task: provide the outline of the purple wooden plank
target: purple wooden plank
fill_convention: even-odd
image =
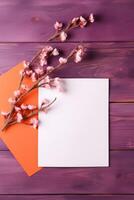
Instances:
[[[41,0],[35,1],[37,0],[26,1],[28,0],[11,0],[5,0],[0,2],[0,24],[1,30],[0,37],[0,41],[45,41],[53,32],[53,25],[57,19],[66,22],[70,19],[84,14],[87,15],[91,12],[97,14],[96,21],[90,28],[84,29],[80,31],[73,31],[71,35],[72,35],[71,40],[74,41],[82,40],[87,41],[119,41],[134,40],[134,25],[133,27],[134,16],[133,12],[134,8],[134,0],[126,0],[117,1],[113,0],[109,1],[105,0],[82,0],[84,1],[79,0],[75,1],[69,0],[50,0],[52,1],[47,0],[43,1]]]
[[[16,195],[1,195],[0,198],[2,200],[19,200],[17,199],[22,200],[38,200],[36,199],[41,200],[118,200],[116,199],[121,200],[132,200],[134,199],[134,195],[124,195],[126,196],[122,195],[18,195],[20,196]]]
[[[11,156],[10,152],[0,152],[0,194],[129,194],[133,194],[134,190],[134,151],[115,151],[110,153],[110,167],[104,168],[45,168],[36,174],[31,177],[29,177],[25,174],[20,166],[15,159]]]
[[[120,149],[134,149],[134,104],[123,103],[119,104],[121,103],[114,104],[116,103],[111,103],[110,106],[110,148],[111,150]],[[0,140],[0,150],[7,150],[6,146]]]
[[[109,43],[110,48],[108,48],[108,44],[103,42],[102,47],[98,44],[87,43],[85,46],[87,49],[87,55],[83,62],[79,64],[70,63],[62,70],[56,74],[63,77],[84,77],[93,78],[103,77],[110,78],[110,101],[123,102],[134,102],[134,80],[133,82],[134,74],[134,69],[133,65],[134,61],[134,49],[132,46],[134,43],[125,44],[123,49],[123,43],[119,48],[119,44]],[[11,44],[7,43],[2,43],[4,44],[0,44],[0,73],[5,72],[13,66],[25,59],[31,59],[34,54],[39,48],[43,47],[43,44],[19,43],[15,43]],[[70,49],[74,48],[78,44],[56,44],[58,43],[52,45],[61,48],[66,53],[68,53]]]

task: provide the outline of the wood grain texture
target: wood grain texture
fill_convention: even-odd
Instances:
[[[0,200],[19,200],[17,199],[22,200],[38,200],[36,199],[41,200],[132,200],[134,199],[134,195],[124,195],[126,196],[122,195],[0,195]]]
[[[56,20],[60,20],[66,23],[70,19],[82,15],[87,15],[92,11],[96,16],[96,22],[89,28],[78,31],[78,30],[72,32],[71,35],[70,41],[77,41],[81,40],[86,41],[127,41],[134,40],[134,29],[133,25],[134,17],[133,13],[134,7],[134,0],[113,0],[109,1],[105,0],[79,0],[75,1],[69,0],[44,0],[46,1],[40,0],[29,0],[31,1],[23,0],[3,0],[5,1],[0,0],[0,26],[1,28],[0,41],[45,41],[54,32],[53,25]]]
[[[75,1],[69,0],[29,0],[0,0],[0,75],[24,59],[30,60],[35,52],[43,46],[45,41],[54,33],[53,25],[57,19],[66,23],[69,19],[79,15],[87,15],[92,11],[96,16],[96,23],[85,29],[78,30],[73,30],[70,35],[69,41],[61,44],[53,42],[53,46],[59,47],[67,53],[69,50],[77,45],[80,40],[87,48],[87,55],[84,61],[78,65],[70,63],[61,71],[56,74],[62,77],[90,77],[95,78],[102,77],[110,78],[110,163],[110,168],[45,168],[38,173],[31,177],[28,177],[14,158],[0,140],[0,200],[36,200],[92,200],[130,200],[134,199],[134,123],[134,45],[134,0],[79,0]],[[55,61],[50,62],[52,65]]]
[[[134,149],[134,104],[124,103],[111,103],[110,106],[110,149],[113,150],[117,150],[115,149],[121,150],[130,149],[128,150]],[[0,140],[0,151],[4,150],[8,150],[4,144]]]
[[[110,102],[134,102],[134,65],[133,67],[134,59],[134,43],[127,43],[123,44],[123,43],[118,44],[114,43],[102,43],[102,48],[100,43],[86,43],[84,48],[87,48],[87,54],[85,58],[82,63],[77,64],[71,63],[66,66],[55,75],[62,77],[74,77],[79,78],[77,77],[86,78],[84,77],[92,78],[96,78],[100,77],[105,78],[110,78]],[[39,43],[0,43],[0,72],[1,74],[8,70],[13,66],[25,59],[30,60],[37,50],[41,48],[45,44]],[[66,54],[70,53],[68,52],[79,44],[72,43],[68,44],[62,44],[56,43],[52,46],[60,48]],[[51,62],[48,64],[54,64]],[[53,63],[56,64],[56,62]]]
[[[130,194],[134,194],[134,151],[124,151],[126,152],[119,151],[115,151],[110,153],[110,167],[98,168],[45,168],[36,174],[31,177],[28,177],[21,168],[15,159],[11,156],[10,152],[0,152],[0,194]]]

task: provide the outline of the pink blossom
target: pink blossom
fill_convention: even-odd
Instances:
[[[46,83],[50,83],[50,77],[48,76],[46,76],[44,80]]]
[[[61,91],[62,93],[63,89],[61,82],[61,79],[58,77],[54,78],[54,79],[53,83],[56,88],[60,93]]]
[[[61,83],[61,79],[59,77],[55,77],[57,78],[54,78],[54,85],[57,86]]]
[[[28,108],[27,105],[22,104],[21,106],[20,106],[22,110],[26,110]]]
[[[67,36],[67,32],[66,34],[63,30],[60,34],[60,39],[62,42],[66,40]]]
[[[95,21],[93,13],[92,12],[89,16],[89,21],[92,23]]]
[[[44,67],[42,66],[47,65],[47,59],[45,58],[41,58],[39,62],[41,67]]]
[[[59,31],[60,30],[62,29],[63,25],[61,22],[56,21],[56,23],[54,25],[55,30]]]
[[[5,117],[7,117],[9,114],[9,112],[7,112],[1,111],[1,115]]]
[[[15,92],[14,90],[14,95],[16,98],[19,97],[21,93],[20,90],[16,90]]]
[[[55,56],[59,55],[59,50],[58,52],[57,48],[54,48],[53,52],[52,53],[53,56]]]
[[[34,105],[30,105],[30,104],[26,107],[30,110],[33,110],[37,107]]]
[[[38,75],[42,75],[44,72],[44,70],[38,67],[38,68],[35,69],[36,74]]]
[[[32,70],[27,69],[26,68],[25,73],[27,76],[31,76],[33,72]]]
[[[46,46],[42,49],[43,54],[44,53],[52,52],[53,51],[53,47],[49,45],[48,45]],[[45,57],[47,54],[44,54]]]
[[[29,65],[30,63],[26,61],[23,62],[24,68],[25,69],[29,68]]]
[[[20,76],[24,76],[25,74],[24,70],[20,70],[20,73],[19,71]]]
[[[32,82],[36,82],[37,81],[36,76],[37,75],[33,72],[31,76]]]
[[[47,72],[50,72],[54,70],[54,67],[52,66],[47,66]]]
[[[15,106],[15,111],[17,112],[21,110],[21,108],[17,106]]]
[[[79,17],[76,17],[72,19],[72,23],[75,24],[79,21]]]
[[[80,23],[79,24],[81,28],[84,28],[86,26],[87,22],[85,18],[81,16],[80,17]]]
[[[41,86],[46,88],[49,89],[50,89],[50,78],[51,77],[47,76],[42,80],[40,82]]]
[[[62,64],[63,64],[67,63],[67,59],[62,57],[59,58],[59,63]]]
[[[33,117],[30,121],[30,123],[33,127],[34,129],[38,128],[38,119],[34,118]]]
[[[83,57],[84,53],[84,50],[82,46],[79,46],[75,54],[75,59],[73,60],[77,63],[81,61]]]
[[[23,84],[21,85],[21,89],[28,91],[29,89],[29,87],[27,85]]]
[[[10,97],[8,100],[9,103],[14,104],[16,103],[16,100],[15,99]]]
[[[23,118],[22,114],[18,112],[16,116],[17,118],[17,122],[20,123],[23,119]]]

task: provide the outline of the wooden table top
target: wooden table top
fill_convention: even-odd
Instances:
[[[37,50],[43,46],[48,38],[54,32],[53,25],[56,20],[60,20],[65,22],[74,17],[81,15],[87,15],[92,12],[96,14],[96,22],[90,27],[84,29],[72,31],[70,40],[65,43],[55,42],[52,45],[59,47],[67,52],[81,42],[88,48],[88,54],[85,60],[81,63],[76,65],[70,63],[61,71],[56,74],[62,77],[81,77],[92,78],[105,77],[110,79],[110,168],[46,168],[31,177],[28,177],[3,143],[0,141],[0,199],[5,200],[11,199],[15,200],[19,199],[28,200],[32,199],[45,200],[130,200],[134,199],[134,25],[134,0],[76,0],[78,1],[67,0],[0,0],[0,73],[2,74],[13,66],[25,59],[30,60]]]

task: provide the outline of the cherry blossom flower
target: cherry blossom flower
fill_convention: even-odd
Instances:
[[[35,69],[35,73],[38,75],[43,75],[44,71],[44,70],[39,67]]]
[[[79,25],[82,29],[83,28],[86,26],[87,22],[87,21],[84,17],[80,16],[80,20]]]
[[[29,65],[30,63],[26,61],[23,62],[24,68],[25,69],[29,68]]]
[[[16,103],[16,100],[15,99],[10,97],[8,100],[9,103],[14,104]]]
[[[62,84],[61,83],[61,79],[59,77],[55,77],[57,78],[54,78],[53,84],[55,88],[56,86],[56,89],[60,92],[64,91],[63,90]]]
[[[19,73],[21,77],[24,76],[25,72],[24,73],[24,68],[22,71],[21,69]]]
[[[21,89],[22,89],[26,91],[30,90],[29,89],[29,87],[27,85],[23,84],[21,84]]]
[[[84,48],[81,46],[79,46],[74,56],[74,60],[76,63],[81,62],[82,59],[84,54]]]
[[[22,114],[18,112],[16,115],[17,121],[19,124],[23,119],[23,118]]]
[[[26,75],[30,77],[32,75],[33,71],[32,70],[26,69],[25,71],[25,75]]]
[[[20,106],[22,110],[26,110],[28,108],[27,105],[21,104],[21,106]]]
[[[56,21],[56,23],[54,25],[55,30],[59,31],[63,28],[63,24],[60,22]]]
[[[48,53],[53,51],[53,47],[49,45],[48,45],[44,47],[42,51],[42,54],[43,52],[45,56],[45,53]]]
[[[7,112],[1,111],[1,115],[5,117],[7,117],[9,114],[9,112]]]
[[[52,55],[54,56],[58,56],[59,54],[59,50],[58,52],[57,48],[53,48],[55,49],[52,51]]]
[[[33,109],[38,108],[34,105],[30,105],[30,104],[26,107],[30,110],[35,110]]]
[[[52,66],[47,66],[46,71],[47,69],[48,74],[49,73],[54,70],[54,67]]]
[[[14,96],[17,98],[20,96],[21,92],[20,90],[16,90],[15,92],[14,90]]]
[[[60,34],[60,39],[62,42],[66,40],[67,38],[67,32],[66,34],[63,30]]]
[[[17,112],[21,110],[21,108],[17,106],[15,106],[15,111]]]
[[[80,18],[78,17],[76,17],[72,19],[72,24],[77,24]]]
[[[89,16],[89,20],[91,24],[92,23],[95,21],[93,13],[92,12]]]
[[[36,82],[37,80],[35,72],[33,72],[31,76],[32,82]]]
[[[36,118],[31,118],[30,123],[33,127],[34,129],[38,128],[38,119]]]
[[[67,59],[62,57],[59,58],[59,63],[62,64],[63,64],[67,63]]]

